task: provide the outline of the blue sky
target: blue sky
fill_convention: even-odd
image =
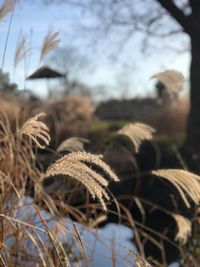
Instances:
[[[28,82],[24,83],[25,74],[24,61],[20,63],[14,73],[13,66],[13,60],[19,34],[22,32],[28,39],[32,36],[31,42],[33,47],[26,69],[26,73],[30,75],[38,66],[44,64],[39,62],[40,49],[43,39],[51,25],[60,33],[60,46],[75,46],[78,51],[90,58],[93,67],[93,71],[90,70],[77,77],[89,86],[106,85],[111,88],[106,95],[116,97],[125,94],[123,89],[112,89],[119,84],[123,87],[123,85],[128,87],[128,95],[132,96],[151,95],[153,92],[153,82],[149,78],[156,73],[168,69],[175,69],[181,71],[188,79],[188,73],[190,57],[188,53],[176,54],[163,45],[155,49],[150,50],[145,54],[141,53],[141,37],[138,33],[125,44],[119,55],[116,45],[108,39],[101,40],[97,46],[91,45],[91,39],[89,34],[82,34],[78,28],[78,21],[84,18],[80,12],[71,7],[63,5],[57,5],[45,6],[38,3],[41,1],[34,1],[24,0],[19,3],[15,10],[5,58],[5,62],[3,70],[10,73],[11,80],[19,84],[20,89],[24,87],[24,85],[28,88],[34,88],[35,92],[42,96],[46,95],[47,90],[44,82],[39,81],[35,82]],[[0,61],[1,63],[3,53],[10,15],[8,15],[6,19],[0,23]],[[170,45],[174,46],[179,45],[178,40],[171,40]],[[109,59],[114,54],[118,54],[118,58],[114,61]]]

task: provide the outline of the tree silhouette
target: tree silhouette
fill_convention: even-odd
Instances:
[[[88,14],[91,16],[95,16],[95,26],[91,25],[92,29],[100,28],[106,30],[106,32],[111,32],[117,28],[121,29],[122,42],[126,42],[126,38],[137,32],[145,33],[147,37],[145,40],[152,37],[162,38],[161,39],[170,37],[184,34],[188,36],[190,40],[191,59],[190,72],[190,94],[191,106],[188,121],[186,139],[186,147],[193,153],[200,154],[200,1],[198,0],[83,0],[46,0],[47,3],[55,2],[59,3],[63,2],[72,5],[77,8],[87,9]]]

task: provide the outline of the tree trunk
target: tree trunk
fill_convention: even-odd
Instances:
[[[186,146],[187,150],[198,156],[200,156],[200,47],[199,40],[197,40],[197,36],[200,36],[200,32],[198,32],[191,36],[191,57],[190,78],[190,100],[191,104],[190,107],[190,111],[188,119],[187,131],[186,140]]]

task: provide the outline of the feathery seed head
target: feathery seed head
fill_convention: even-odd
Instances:
[[[149,140],[153,139],[153,134],[155,131],[156,130],[148,125],[141,123],[136,123],[132,124],[132,123],[125,126],[121,129],[118,132],[118,134],[124,135],[129,137],[133,144],[136,153],[138,152],[141,144],[144,140]]]
[[[0,21],[13,9],[16,1],[14,0],[5,0],[1,6],[0,9]]]
[[[53,28],[50,28],[47,34],[44,39],[42,47],[40,56],[40,60],[41,60],[53,49],[57,46],[60,40],[59,39],[59,33],[54,31]]]
[[[188,238],[191,234],[192,228],[192,224],[188,219],[181,215],[177,214],[172,214],[172,216],[175,220],[177,224],[178,229],[178,233],[176,235],[175,240],[178,241],[184,245],[187,242]]]
[[[90,142],[86,139],[77,137],[73,137],[69,138],[65,140],[61,143],[57,149],[57,152],[67,152],[65,151],[72,152],[79,152],[79,151],[83,152],[84,150],[84,143],[86,143]]]
[[[199,204],[200,200],[200,178],[199,176],[185,170],[177,169],[165,169],[161,170],[157,170],[152,172],[152,174],[163,178],[172,183],[179,193],[182,199],[187,207],[190,207],[190,204],[188,200],[188,196],[195,204]]]
[[[46,172],[42,177],[42,180],[50,176],[63,175],[75,179],[84,184],[91,194],[93,198],[97,197],[105,210],[106,210],[106,205],[104,201],[110,199],[106,191],[106,187],[108,186],[108,181],[101,175],[96,171],[87,165],[90,164],[99,168],[114,181],[118,181],[118,177],[114,174],[108,165],[101,160],[102,156],[100,155],[94,155],[89,153],[83,152],[74,152],[65,156],[58,160],[48,168]]]
[[[35,142],[38,147],[43,148],[47,145],[49,145],[50,139],[49,130],[47,126],[43,122],[39,121],[39,118],[44,116],[47,114],[43,113],[40,113],[32,117],[25,122],[19,131],[20,133],[28,136]],[[44,145],[42,144],[43,142],[44,144]]]
[[[182,88],[185,81],[185,79],[183,75],[179,72],[175,70],[166,70],[168,71],[161,72],[156,74],[152,76],[152,78],[156,78],[159,81],[165,86],[169,93],[175,93],[179,92]]]
[[[23,35],[20,35],[16,49],[15,53],[14,62],[14,66],[16,69],[17,64],[31,51],[30,46],[27,42],[27,41]]]

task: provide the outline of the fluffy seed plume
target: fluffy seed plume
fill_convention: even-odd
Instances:
[[[178,228],[178,231],[176,235],[175,240],[183,244],[186,244],[187,241],[189,236],[191,235],[192,228],[192,224],[188,219],[181,215],[177,214],[172,214],[172,216],[175,220]]]
[[[40,113],[32,117],[26,121],[23,125],[20,130],[20,133],[28,136],[35,142],[38,147],[43,148],[48,145],[49,145],[50,141],[49,129],[48,128],[43,122],[39,121],[39,117],[40,118],[46,115],[45,113]],[[42,144],[43,142],[44,144],[44,145]]]
[[[168,92],[172,93],[176,93],[180,91],[182,88],[185,81],[185,79],[183,75],[179,72],[175,70],[166,70],[168,71],[161,72],[156,74],[151,77],[154,78],[155,78],[165,86],[168,91]]]
[[[1,6],[0,9],[0,21],[14,8],[15,2],[14,0],[5,0]]]
[[[136,123],[132,124],[132,123],[125,126],[117,132],[119,133],[117,134],[125,135],[129,137],[133,144],[136,153],[138,152],[141,144],[144,140],[150,140],[153,138],[153,134],[155,131],[156,130],[148,125],[141,123]]]
[[[59,33],[54,31],[52,28],[50,28],[47,34],[44,39],[42,46],[40,57],[40,60],[42,60],[51,50],[57,46],[60,40],[59,39]]]
[[[76,137],[73,137],[69,138],[62,142],[57,149],[57,152],[83,152],[84,150],[84,143],[88,143],[89,141],[87,139]]]
[[[16,69],[17,64],[29,53],[31,49],[30,48],[27,42],[27,41],[23,35],[22,34],[19,38],[15,53],[14,62],[14,66]]]
[[[108,186],[108,181],[101,175],[93,169],[88,166],[90,165],[95,166],[103,171],[103,173],[110,177],[111,180],[118,181],[118,177],[114,174],[108,165],[102,161],[102,155],[94,155],[89,153],[83,152],[74,152],[63,157],[50,166],[44,174],[42,180],[50,176],[61,175],[67,176],[75,179],[82,183],[88,189],[91,194],[93,198],[97,197],[105,210],[106,210],[106,205],[104,201],[110,199],[106,191],[106,187]]]
[[[163,170],[158,170],[151,172],[155,175],[163,178],[172,183],[179,193],[185,204],[189,209],[190,205],[190,204],[188,200],[188,196],[191,200],[193,200],[195,204],[199,204],[200,200],[200,177],[194,174],[184,170],[174,169],[167,169]]]

